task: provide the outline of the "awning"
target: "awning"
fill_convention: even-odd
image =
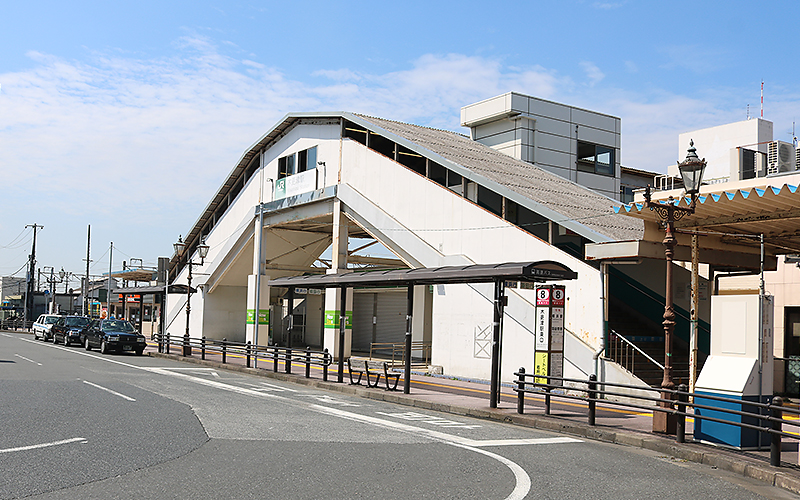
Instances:
[[[700,235],[700,261],[715,265],[758,269],[760,257],[760,235],[764,234],[766,269],[775,269],[777,255],[800,253],[800,173],[790,175],[703,186],[697,201],[696,212],[675,222],[677,234],[676,260],[690,260],[691,233],[696,232]],[[665,235],[656,212],[646,209],[642,198],[639,194],[633,203],[614,208],[615,212],[645,220],[645,235],[639,242],[618,242],[587,245],[586,260],[607,260],[632,259],[637,257],[663,258],[663,248],[660,244]],[[690,199],[681,192],[674,190],[653,193],[653,201],[664,204],[671,203],[685,207],[690,204]]]
[[[165,285],[157,285],[155,286],[131,287],[119,288],[113,289],[111,293],[120,294],[132,295],[135,294],[145,295],[152,294],[160,294],[165,292]],[[170,284],[168,293],[175,294],[187,294],[187,285],[181,284]],[[196,293],[196,289],[192,288],[190,293]]]
[[[111,277],[125,280],[134,281],[147,282],[156,280],[157,271],[155,269],[139,268],[131,268],[125,270],[110,272]],[[109,273],[103,273],[103,276],[109,277]]]
[[[433,268],[403,269],[384,271],[360,272],[348,272],[335,274],[286,277],[270,280],[269,285],[276,287],[313,287],[317,288],[338,287],[358,287],[401,286],[431,284],[478,283],[492,282],[497,280],[541,282],[577,279],[577,273],[560,263],[553,261],[540,261],[536,262],[510,263],[483,265],[450,266]]]

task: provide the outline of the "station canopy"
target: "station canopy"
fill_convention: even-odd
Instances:
[[[551,261],[539,261],[537,262],[527,262],[492,264],[479,264],[473,265],[360,272],[348,272],[324,275],[309,275],[278,278],[270,281],[268,285],[276,287],[314,287],[318,288],[341,287],[353,288],[362,287],[403,286],[433,284],[483,283],[494,282],[499,280],[514,281],[541,282],[576,279],[578,274],[559,262]]]

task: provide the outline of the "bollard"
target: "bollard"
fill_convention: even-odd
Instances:
[[[164,337],[163,333],[159,333],[158,336],[158,353],[163,353],[164,351]]]
[[[169,354],[170,352],[170,334],[168,333],[167,332],[166,337],[165,350],[166,354]]]
[[[246,367],[249,368],[251,367],[251,341],[247,341],[246,350]]]
[[[330,356],[327,348],[324,349],[323,362],[323,381],[327,381],[328,379],[328,372],[329,356]]]
[[[286,350],[285,367],[285,373],[290,374],[291,372],[292,348],[287,348]]]
[[[597,377],[596,373],[589,376],[588,389],[588,425],[592,426],[596,426],[596,419]]]
[[[201,359],[204,360],[205,360],[206,342],[206,338],[204,335],[201,339]]]
[[[305,357],[305,364],[306,362],[305,371],[305,378],[310,378],[310,373],[311,359],[310,348],[308,347],[306,348]]]
[[[525,371],[524,367],[520,367],[518,374],[517,389],[518,389],[517,402],[517,414],[524,414],[524,399],[525,377]]]
[[[684,384],[680,384],[677,388],[678,392],[677,397],[677,413],[678,411],[676,426],[676,443],[685,443],[686,415],[686,408],[688,401],[688,387]]]
[[[273,347],[273,370],[276,374],[278,371],[279,353],[277,347]]]
[[[781,444],[782,438],[780,434],[773,433],[771,436],[770,453],[770,464],[776,467],[780,467],[781,457]],[[782,429],[782,408],[783,401],[781,397],[776,397],[772,399],[771,416],[774,418],[779,420],[775,421],[772,421],[772,430],[780,432]]]
[[[549,377],[545,378],[547,384],[545,388],[545,415],[550,415],[550,409],[551,411],[550,405],[551,401],[550,394],[551,390]]]
[[[183,337],[182,355],[185,356],[191,356],[192,354],[192,350],[190,342],[190,338],[188,333],[186,333]]]
[[[227,339],[223,337],[222,342],[222,363],[224,364],[226,363],[227,345]]]

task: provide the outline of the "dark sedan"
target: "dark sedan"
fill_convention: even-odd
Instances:
[[[94,347],[99,348],[101,353],[105,354],[112,351],[117,352],[134,352],[138,355],[142,355],[146,345],[146,341],[145,337],[139,334],[131,323],[125,320],[109,319],[99,319],[91,322],[84,335],[84,346],[87,351]]]
[[[66,347],[73,343],[81,344],[85,330],[90,322],[90,318],[79,316],[68,316],[59,318],[57,322],[51,327],[51,333],[54,343],[63,342]]]

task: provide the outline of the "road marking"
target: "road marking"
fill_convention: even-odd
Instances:
[[[277,392],[300,392],[296,390],[267,383],[265,382],[261,382],[258,384],[246,384],[256,389],[253,390],[269,392],[270,391]]]
[[[166,368],[161,368],[164,370],[188,371],[191,372],[201,372],[201,374],[206,374],[210,375],[215,378],[220,378],[220,375],[212,368],[197,368],[191,367],[193,368],[173,367],[168,367]]]
[[[0,334],[2,335],[9,338],[17,338],[13,336],[5,333]]]
[[[301,396],[310,397],[315,399],[320,402],[335,405],[349,407],[360,407],[363,405],[359,404],[337,399],[328,395],[320,394],[301,394]]]
[[[79,442],[85,443],[88,441],[84,438],[79,437],[60,441],[27,446],[5,449],[0,449],[0,453],[7,453],[37,449]]]
[[[447,444],[469,450],[489,457],[499,461],[508,467],[515,476],[515,486],[511,493],[505,500],[521,500],[529,493],[531,486],[530,478],[523,468],[514,462],[497,454],[479,448],[472,443],[481,443],[473,440],[395,422],[318,405],[312,405],[312,408],[323,413],[348,419],[419,435]],[[561,442],[580,442],[579,440],[568,438],[550,438],[570,440]],[[527,440],[531,441],[542,441],[540,440]]]
[[[29,362],[42,366],[42,363],[37,362],[25,357],[18,354],[13,355],[15,356]]]
[[[112,390],[93,383],[85,380],[83,380],[84,383],[91,386],[102,390],[110,393],[117,396],[129,401],[135,402],[135,399],[120,393]]]
[[[480,428],[480,425],[473,425],[445,419],[441,417],[428,415],[414,412],[402,412],[398,413],[376,412],[379,414],[409,421],[418,421],[440,427],[454,427],[467,429]]]

